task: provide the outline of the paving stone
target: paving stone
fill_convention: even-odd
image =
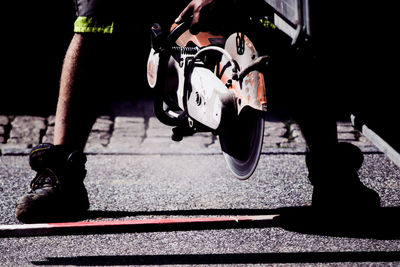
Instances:
[[[113,136],[116,135],[117,137],[130,136],[140,137],[144,137],[145,133],[145,119],[141,117],[116,117],[114,123],[114,127]]]
[[[271,148],[286,147],[285,143],[286,144],[288,143],[288,139],[283,137],[278,136],[274,136],[270,135],[272,136],[264,136],[263,143],[263,148]]]
[[[221,154],[221,150],[218,138],[210,133],[198,133],[192,136],[186,137],[180,142],[175,142],[171,140],[172,127],[163,124],[155,117],[138,115],[129,116],[117,116],[114,121],[108,116],[99,117],[94,124],[85,149],[86,153],[116,153],[139,154]],[[29,153],[31,147],[37,144],[44,133],[41,142],[53,143],[55,115],[46,118],[31,116],[21,116],[11,117],[0,115],[0,143],[7,141],[7,144],[0,144],[2,154],[24,154]],[[289,152],[301,152],[306,150],[305,141],[297,124],[293,123],[277,121],[265,121],[264,142],[262,150],[264,153]],[[361,133],[353,128],[350,122],[338,122],[338,137],[340,141],[350,142],[360,147],[362,151],[375,151],[376,149]],[[10,124],[10,117],[12,127],[9,140],[5,140],[4,135],[7,130],[4,125]]]
[[[288,142],[288,139],[284,136],[287,134],[287,130],[286,125],[284,122],[276,121],[265,121],[264,131],[263,148],[263,149],[270,148],[275,148],[283,146],[281,145]]]
[[[358,136],[361,134],[352,126],[351,122],[337,122],[337,128],[338,136],[338,140],[343,142],[358,141]]]
[[[170,137],[172,134],[172,127],[165,125],[159,121],[156,117],[151,117],[150,119],[149,117],[148,127],[146,132],[146,136],[149,137]]]
[[[337,131],[340,132],[352,132],[356,131],[352,125],[351,122],[337,122]]]
[[[350,141],[348,142],[358,147],[362,152],[377,153],[377,152],[380,153],[383,151],[381,151],[375,146],[371,143],[369,142],[365,143],[365,142],[354,141]]]
[[[110,132],[106,132],[100,131],[102,132],[91,132],[88,139],[86,146],[88,147],[89,146],[93,147],[96,146],[103,146],[103,147],[107,146],[111,137],[111,133]]]
[[[108,153],[122,153],[120,154],[128,153],[128,154],[132,153],[136,154],[137,153],[141,153],[140,149],[139,148],[142,142],[143,142],[143,138],[141,137],[129,136],[123,136],[117,137],[113,135],[110,140],[110,142],[107,146],[106,150],[104,150]]]
[[[114,123],[114,129],[107,148],[110,151],[121,151],[121,153],[136,153],[145,135],[145,119],[140,117],[116,117]]]
[[[279,137],[286,138],[285,136],[287,132],[288,131],[284,128],[266,128],[265,126],[264,132],[264,136],[268,137],[269,136]]]
[[[345,142],[348,141],[357,141],[357,139],[354,133],[350,132],[338,132],[338,140],[341,141]]]
[[[47,117],[47,122],[48,126],[55,126],[55,120],[56,116],[54,115],[50,115],[52,116]]]
[[[55,120],[55,115],[52,115],[47,117],[47,127],[46,132],[42,138],[42,143],[53,143],[54,132]]]
[[[294,129],[291,133],[291,141],[292,143],[301,144],[305,144],[306,142],[304,138],[300,129],[298,128],[299,129]]]
[[[6,126],[7,126],[9,122],[9,118],[7,116],[1,115],[0,116],[0,143],[4,143],[6,140],[6,136],[5,138],[6,132]]]
[[[102,116],[98,118],[97,118],[92,128],[92,132],[110,132],[113,124],[113,122],[109,116]]]
[[[103,116],[98,118],[93,126],[90,134],[89,135],[87,143],[85,149],[85,151],[93,153],[95,151],[99,152],[100,151],[104,150],[105,147],[109,144],[112,134],[112,130],[113,122],[109,116]]]
[[[27,147],[23,145],[5,144],[0,144],[1,155],[26,155],[30,153],[31,149],[32,148],[27,148]]]
[[[42,143],[53,143],[54,131],[54,125],[52,126],[48,126],[45,134],[42,139]]]
[[[264,136],[277,136],[281,137],[285,135],[287,131],[286,126],[287,125],[283,122],[267,121],[265,121],[264,130]]]
[[[211,134],[210,138],[210,142],[206,144],[205,145],[209,153],[220,153],[222,152],[220,143],[219,138],[220,137]]]
[[[277,144],[277,148],[293,148],[302,147],[306,147],[305,143],[299,143],[292,141],[288,141],[290,142],[282,142]]]
[[[0,115],[0,126],[3,126],[8,124],[9,123],[9,119],[8,116],[2,115]]]
[[[42,132],[46,129],[46,125],[44,117],[30,116],[18,116],[11,122],[12,128],[10,133],[10,137],[7,143],[29,148],[40,143],[40,139]]]
[[[372,145],[372,144],[365,136],[361,134],[361,135],[358,136],[357,141],[361,142],[359,143],[364,143],[368,145]]]
[[[299,130],[300,132],[300,127],[297,123],[291,122],[287,124],[291,125],[289,127],[291,131],[295,130]]]

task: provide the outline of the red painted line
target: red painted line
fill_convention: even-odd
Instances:
[[[139,220],[103,221],[79,222],[55,223],[30,224],[12,225],[0,225],[0,237],[45,236],[51,235],[104,234],[116,233],[139,232],[164,231],[196,230],[201,229],[221,229],[241,227],[254,227],[268,223],[272,224],[274,217],[279,215],[262,215],[258,216],[243,216],[221,217],[184,218],[149,219]]]
[[[211,222],[224,222],[247,221],[252,221],[257,219],[255,218],[261,216],[240,216],[238,217],[215,217],[193,218],[177,218],[155,219],[133,220],[111,221],[103,221],[81,222],[59,223],[47,223],[51,227],[79,227],[108,226],[131,225],[141,225],[164,224],[177,224]]]

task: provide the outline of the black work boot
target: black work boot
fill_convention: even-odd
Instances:
[[[84,213],[89,207],[88,195],[83,182],[86,175],[85,165],[86,161],[86,156],[80,151],[68,152],[63,146],[54,146],[50,144],[41,144],[33,148],[29,156],[29,162],[32,169],[37,172],[36,176],[31,182],[30,186],[31,190],[19,199],[16,205],[16,218],[22,222],[27,223],[47,222],[67,220],[78,216]]]
[[[333,151],[327,151],[322,155],[321,153],[317,154],[309,153],[306,156],[306,162],[309,172],[309,178],[313,186],[312,207],[323,209],[327,211],[335,209],[354,211],[380,207],[380,197],[375,191],[365,186],[360,180],[357,173],[363,162],[364,158],[359,148],[349,143],[339,143]]]

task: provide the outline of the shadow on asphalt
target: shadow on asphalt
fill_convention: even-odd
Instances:
[[[339,237],[370,238],[385,240],[393,240],[400,239],[400,207],[384,207],[366,212],[353,212],[337,211],[333,212],[329,211],[320,212],[310,207],[286,207],[277,209],[214,209],[182,210],[152,211],[100,211],[98,210],[88,211],[83,219],[95,220],[98,219],[115,219],[128,217],[149,216],[214,216],[267,215],[279,215],[270,222],[260,224],[256,222],[244,225],[244,228],[280,227],[286,230],[305,234],[329,236]],[[217,229],[225,228],[217,225]],[[190,229],[181,229],[184,230],[192,230]]]
[[[400,252],[396,251],[388,252],[372,251],[370,252],[310,252],[288,253],[248,253],[226,254],[186,254],[164,255],[133,255],[91,256],[65,257],[49,257],[44,261],[32,261],[31,264],[44,266],[67,265],[82,266],[139,265],[200,265],[223,264],[245,264],[300,263],[324,263],[347,262],[392,262],[400,260]]]
[[[340,210],[334,211],[327,211],[319,212],[310,207],[290,207],[280,209],[280,215],[277,219],[277,226],[287,230],[307,234],[341,237],[364,238],[369,238],[385,240],[393,240],[400,239],[400,207],[384,207],[374,210],[373,209],[366,211],[354,210],[345,212]]]
[[[279,227],[286,230],[306,234],[340,237],[363,238],[369,238],[389,240],[400,239],[399,219],[400,207],[385,207],[372,212],[363,213],[359,212],[351,213],[339,212],[317,212],[310,207],[286,207],[277,209],[220,209],[152,211],[102,211],[98,210],[88,211],[84,219],[116,219],[125,217],[148,216],[202,216],[267,215],[280,214],[271,221],[261,224],[256,222],[247,224],[239,228],[262,228]],[[400,261],[400,251],[377,251],[351,252],[307,252],[265,253],[239,253],[205,254],[139,255],[109,255],[65,257],[48,257],[40,261],[31,261],[33,265],[47,266],[64,265],[86,266],[135,265],[191,265],[232,264],[315,263],[366,262],[393,262]],[[216,227],[202,228],[168,229],[173,231],[186,230],[202,230],[238,228],[234,226],[226,227],[220,225]]]

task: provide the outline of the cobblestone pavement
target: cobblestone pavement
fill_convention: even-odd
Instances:
[[[185,137],[182,142],[175,142],[171,140],[171,128],[160,123],[152,113],[151,103],[134,104],[125,102],[119,110],[112,115],[99,117],[93,127],[85,151],[89,154],[212,154],[221,153],[218,138],[210,133],[199,133],[189,137]],[[54,130],[54,115],[45,117],[39,116],[22,115],[14,116],[0,114],[0,151],[1,155],[27,154],[34,145],[46,142],[52,142]],[[266,119],[265,125],[263,153],[303,153],[306,149],[305,143],[298,126],[291,121],[274,121]],[[353,128],[350,122],[338,122],[338,135],[339,141],[350,142],[358,146],[365,152],[377,152],[377,150],[360,132]]]

